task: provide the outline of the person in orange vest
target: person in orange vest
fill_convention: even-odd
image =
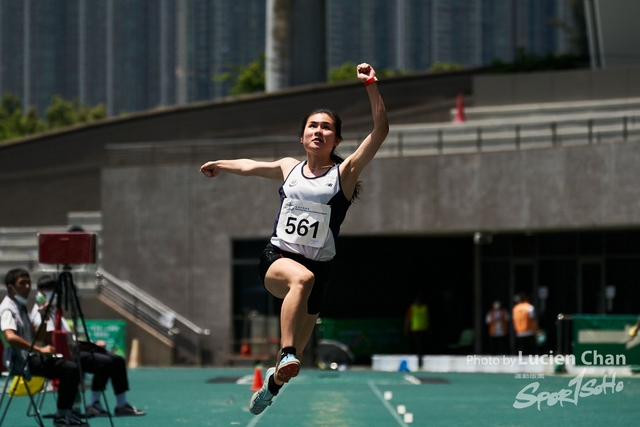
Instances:
[[[418,362],[420,369],[422,366],[422,357],[425,352],[426,346],[427,333],[429,326],[429,314],[427,305],[423,302],[420,294],[417,294],[413,303],[407,308],[405,319],[405,335],[409,336],[412,347],[412,351],[418,356]]]
[[[488,326],[489,340],[489,350],[491,354],[507,354],[507,348],[508,324],[510,317],[508,313],[501,305],[501,301],[495,300],[492,307],[488,312],[485,321]]]
[[[534,354],[536,351],[536,335],[538,331],[538,327],[535,309],[530,303],[528,297],[525,293],[521,293],[516,304],[513,308],[512,312],[513,324],[516,340],[516,349],[519,354]]]

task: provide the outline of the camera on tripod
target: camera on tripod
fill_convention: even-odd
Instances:
[[[78,328],[85,334],[84,343],[90,342],[76,287],[73,281],[72,270],[84,270],[96,266],[97,260],[97,233],[79,231],[69,232],[38,232],[38,257],[41,271],[58,271],[57,284],[44,312],[41,317],[48,320],[54,301],[56,306],[55,317],[54,346],[68,359],[76,359],[72,354],[78,350],[76,344],[79,344]],[[61,325],[63,306],[65,311],[70,309],[75,328],[72,335],[63,331]],[[44,326],[44,322],[40,325],[40,329]],[[38,335],[42,334],[39,329]]]
[[[91,266],[95,266],[97,262],[97,237],[96,233],[88,232],[40,232],[38,235],[38,257],[40,268],[44,271],[58,271],[61,267],[68,270],[71,269],[79,270],[86,269]]]

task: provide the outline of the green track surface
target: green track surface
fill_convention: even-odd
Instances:
[[[128,394],[129,402],[148,412],[146,416],[133,418],[112,418],[115,427],[189,426],[312,427],[479,426],[618,426],[640,426],[640,377],[615,378],[619,390],[578,398],[577,403],[559,402],[550,407],[545,400],[538,411],[537,404],[518,410],[513,405],[519,392],[531,383],[539,382],[539,389],[534,394],[576,389],[568,384],[576,376],[560,375],[546,375],[542,378],[518,378],[512,374],[412,373],[408,376],[400,372],[376,372],[364,369],[356,369],[342,372],[303,369],[300,375],[283,388],[271,407],[258,417],[250,414],[247,406],[254,369],[246,368],[140,368],[129,371],[131,390]],[[35,420],[25,415],[28,397],[13,398],[4,426],[36,426]],[[48,393],[42,411],[45,415],[55,410],[54,394]],[[404,423],[404,416],[396,414],[398,405],[404,405],[413,416],[413,423]],[[91,426],[110,427],[108,418],[90,419]],[[596,384],[602,384],[603,375],[583,378],[583,386],[592,378]],[[115,400],[109,387],[107,395],[112,410]],[[385,400],[385,392],[391,392],[393,398]],[[52,419],[44,419],[45,426],[52,425]],[[610,384],[612,377],[607,375],[606,381]]]

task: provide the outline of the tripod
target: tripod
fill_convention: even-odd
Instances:
[[[78,296],[77,289],[74,283],[70,265],[65,265],[58,276],[54,290],[43,313],[41,313],[41,323],[31,345],[32,349],[38,339],[46,330],[46,322],[54,317],[55,328],[53,334],[53,343],[59,355],[76,363],[79,373],[81,390],[84,391],[84,377],[82,361],[89,357],[93,366],[95,366],[95,352],[104,351],[91,342],[81,305]],[[70,335],[62,329],[62,319],[63,305],[65,310],[70,311],[74,327]],[[107,400],[103,389],[102,394],[108,416],[112,427],[113,423]],[[83,391],[80,394],[83,408],[86,407],[85,395]],[[55,304],[56,309],[55,316],[52,316],[51,311]],[[79,336],[80,331],[84,331],[84,337]],[[85,357],[81,357],[80,352],[83,352]]]

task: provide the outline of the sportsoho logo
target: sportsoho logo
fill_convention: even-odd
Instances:
[[[619,393],[624,389],[624,383],[621,381],[616,382],[616,374],[614,373],[610,381],[607,378],[607,374],[603,376],[602,380],[599,384],[597,379],[591,379],[585,382],[584,381],[585,368],[575,377],[569,381],[568,387],[554,392],[544,391],[538,392],[540,382],[533,382],[526,386],[518,393],[512,407],[519,409],[523,409],[536,404],[539,412],[544,401],[549,406],[553,406],[559,403],[562,407],[565,402],[578,406],[579,399],[608,393],[612,394]]]
[[[539,411],[544,402],[548,406],[570,404],[578,405],[580,399],[603,394],[613,394],[622,392],[624,388],[624,383],[616,380],[616,372],[609,378],[605,374],[600,381],[598,378],[584,379],[586,368],[569,381],[567,387],[556,391],[540,391],[540,382],[532,382],[521,389],[518,393],[512,406],[517,409],[523,409],[536,405]],[[538,367],[565,365],[576,366],[576,355],[548,354],[539,355],[523,355],[520,351],[517,356],[481,356],[471,355],[467,356],[467,365],[495,365],[499,370],[501,366],[508,371],[514,370],[518,372],[527,371],[535,373],[523,374],[516,373],[516,378],[544,378],[544,374],[540,373]],[[583,351],[579,358],[580,362],[587,366],[627,366],[625,354],[601,354],[594,350]]]
[[[557,391],[538,391],[540,387],[540,382],[532,382],[520,390],[513,404],[513,408],[522,409],[535,405],[540,412],[543,402],[549,407],[558,404],[563,407],[565,403],[577,405],[580,399],[607,393],[613,394],[621,392],[624,388],[624,383],[616,380],[616,373],[614,372],[610,380],[604,375],[601,381],[595,378],[585,381],[584,377],[586,368],[568,382],[568,386]],[[604,365],[608,366],[617,365],[626,365],[626,359],[625,355],[600,354],[595,351],[584,351],[579,358],[584,365]],[[518,359],[519,365],[552,364],[560,365],[569,363],[575,365],[575,355],[557,355],[529,356],[527,361],[520,352]]]

